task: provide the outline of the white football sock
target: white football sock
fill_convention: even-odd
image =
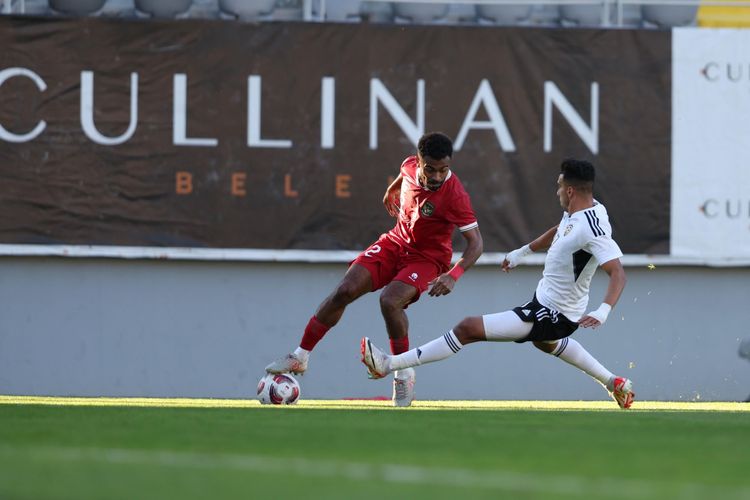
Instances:
[[[574,339],[568,337],[560,340],[556,348],[552,354],[583,371],[606,386],[615,376],[602,365]]]
[[[297,347],[293,353],[294,356],[298,359],[302,361],[306,361],[310,358],[309,357],[311,351],[306,350],[301,347]]]
[[[396,370],[437,361],[444,359],[458,352],[463,346],[458,340],[451,329],[448,333],[429,342],[417,348],[402,354],[390,357],[390,370]]]

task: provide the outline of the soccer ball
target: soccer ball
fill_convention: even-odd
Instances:
[[[257,397],[261,404],[270,404],[281,405],[294,404],[298,401],[300,394],[300,386],[297,380],[291,374],[267,374],[259,380],[257,391]]]

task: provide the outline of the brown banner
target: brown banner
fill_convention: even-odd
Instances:
[[[457,140],[454,169],[470,192],[488,252],[515,248],[558,222],[560,214],[555,185],[560,161],[568,155],[590,159],[598,166],[597,198],[608,206],[616,238],[626,253],[665,253],[669,252],[671,36],[668,32],[615,30],[511,29],[476,27],[299,24],[289,23],[248,24],[210,21],[146,22],[94,19],[0,18],[0,243],[15,243],[279,249],[357,250],[394,225],[380,202],[385,188],[422,130],[441,130]]]

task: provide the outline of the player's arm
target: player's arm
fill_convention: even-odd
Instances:
[[[597,310],[590,312],[582,317],[579,321],[579,325],[584,328],[589,327],[595,328],[603,324],[606,320],[611,310],[615,305],[619,299],[626,284],[626,277],[624,269],[619,258],[615,258],[605,263],[601,266],[609,276],[609,281],[604,300]]]
[[[508,272],[513,268],[517,266],[524,257],[534,252],[546,251],[551,245],[554,239],[558,226],[554,226],[528,244],[507,254],[502,263],[502,267],[503,271]]]
[[[451,292],[460,276],[474,264],[483,252],[483,241],[478,226],[461,233],[466,241],[466,247],[461,257],[453,267],[447,272],[442,274],[430,282],[431,287],[428,293],[431,296],[436,296],[445,295]]]
[[[402,180],[402,174],[399,174],[397,178],[388,186],[383,199],[383,203],[389,215],[395,217],[398,215],[400,207],[400,195]]]

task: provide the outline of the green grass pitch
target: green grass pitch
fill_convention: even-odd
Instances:
[[[65,399],[0,396],[0,499],[222,499],[226,498],[415,499],[469,499],[480,498],[539,499],[599,498],[636,499],[750,499],[750,403],[636,403],[634,411],[621,411],[611,402],[417,402],[413,408],[395,410],[382,401],[304,401],[293,407],[262,407],[254,401],[221,400]]]

